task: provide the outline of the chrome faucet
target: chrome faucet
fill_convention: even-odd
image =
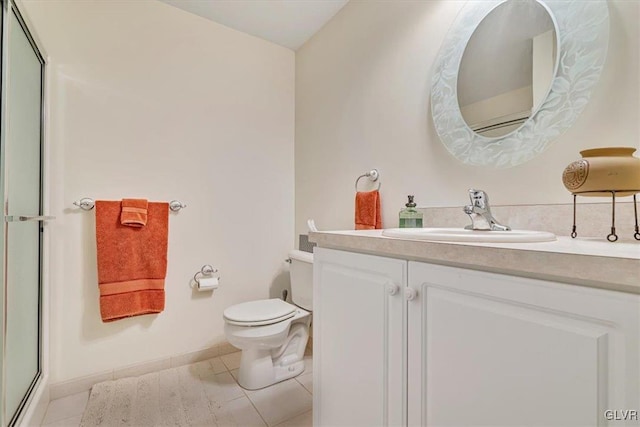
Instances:
[[[499,224],[492,214],[490,208],[488,195],[482,190],[469,189],[469,195],[471,204],[463,207],[464,212],[470,216],[472,224],[465,227],[464,229],[477,230],[510,231],[511,227]]]

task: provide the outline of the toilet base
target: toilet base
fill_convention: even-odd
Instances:
[[[308,339],[308,324],[302,323],[292,324],[286,343],[276,349],[246,349],[242,351],[238,378],[238,382],[243,388],[251,390],[260,389],[294,377],[304,372],[304,353]]]

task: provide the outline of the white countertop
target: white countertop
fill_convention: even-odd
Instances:
[[[608,242],[600,238],[575,238],[558,236],[558,240],[551,242],[527,243],[479,243],[432,241],[394,238],[382,236],[382,230],[347,230],[341,231],[310,232],[310,241],[315,242],[321,247],[331,248],[462,267],[543,279],[600,288],[640,294],[640,242]]]

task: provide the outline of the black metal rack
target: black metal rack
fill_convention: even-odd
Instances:
[[[573,193],[573,223],[571,235],[572,238],[577,237],[576,216],[576,199],[578,195],[601,193],[610,193],[612,198],[612,215],[611,230],[610,234],[606,237],[609,242],[614,242],[618,240],[618,235],[616,234],[615,223],[615,213],[616,193],[621,193],[625,195],[619,197],[626,197],[633,193],[633,200],[635,224],[635,229],[634,238],[640,241],[640,229],[638,223],[638,211],[637,207],[636,194],[640,192],[640,190],[599,190],[597,191],[590,191],[577,193]]]

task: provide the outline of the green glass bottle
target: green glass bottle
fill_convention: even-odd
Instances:
[[[399,213],[399,228],[423,228],[423,214],[415,208],[416,206],[413,195],[408,195],[408,203],[405,204],[406,207],[402,209]]]

